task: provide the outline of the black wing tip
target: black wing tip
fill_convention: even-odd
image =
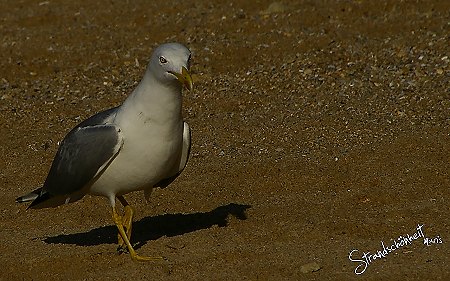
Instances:
[[[36,199],[35,198],[32,202],[28,207],[28,209],[32,209],[36,207],[37,205],[46,201],[51,198],[51,196],[48,192],[44,192],[40,194],[39,195]]]
[[[42,192],[42,189],[40,188],[37,189],[25,195],[19,197],[14,200],[18,203],[20,203],[29,202],[34,200],[40,196]]]
[[[15,201],[17,203],[22,203],[31,202],[31,203],[27,208],[27,210],[31,208],[36,208],[35,206],[51,198],[51,195],[47,192],[43,191],[41,187],[25,195],[16,198]]]
[[[15,199],[16,204],[17,203],[22,203],[27,202],[27,199],[26,201],[25,196],[21,196]]]

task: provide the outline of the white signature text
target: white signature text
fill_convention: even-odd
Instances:
[[[438,234],[436,237],[432,238],[425,237],[423,229],[424,224],[419,224],[417,227],[415,232],[411,235],[408,234],[403,236],[402,235],[395,239],[391,239],[392,243],[388,243],[387,247],[383,241],[381,241],[381,249],[373,253],[368,251],[361,254],[357,254],[360,252],[357,248],[350,251],[348,258],[352,262],[358,263],[354,271],[357,275],[363,274],[371,263],[377,259],[385,258],[390,253],[404,246],[412,244],[416,239],[423,238],[423,244],[429,246],[433,244],[442,244],[443,242],[440,236]]]

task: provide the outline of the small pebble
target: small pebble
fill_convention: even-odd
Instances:
[[[303,273],[310,273],[318,271],[323,267],[316,262],[310,262],[312,263],[305,264],[300,267],[300,271]]]

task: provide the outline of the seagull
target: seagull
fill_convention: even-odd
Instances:
[[[54,207],[80,200],[87,194],[106,197],[112,209],[112,216],[119,233],[118,238],[119,249],[127,250],[134,261],[161,261],[163,257],[138,256],[130,242],[134,211],[123,196],[131,192],[143,190],[147,202],[154,187],[166,187],[183,171],[188,160],[191,144],[191,135],[189,125],[182,119],[182,88],[192,91],[193,83],[190,73],[191,52],[180,43],[166,43],[155,49],[142,79],[135,89],[120,106],[103,111],[85,120],[72,129],[61,142],[43,186],[15,200],[19,203],[32,201],[28,208],[35,209]],[[116,198],[124,206],[124,215],[120,217],[116,207]]]

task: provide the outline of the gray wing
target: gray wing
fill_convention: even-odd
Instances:
[[[78,128],[66,137],[61,144],[53,162],[46,180],[42,189],[53,195],[64,195],[73,193],[83,188],[87,183],[93,179],[99,170],[103,167],[115,156],[122,146],[122,139],[120,133],[120,129],[113,125],[95,125],[97,126],[82,127]]]
[[[62,204],[70,200],[70,202],[80,199],[84,194],[83,188],[101,171],[112,161],[119,151],[122,146],[123,140],[120,130],[116,125],[110,123],[118,109],[116,108],[102,112],[84,121],[70,131],[61,143],[55,157],[43,187],[30,193],[35,198],[30,206],[31,208],[52,207]],[[15,201],[22,202],[27,201],[19,198]],[[21,198],[27,198],[26,195]]]

